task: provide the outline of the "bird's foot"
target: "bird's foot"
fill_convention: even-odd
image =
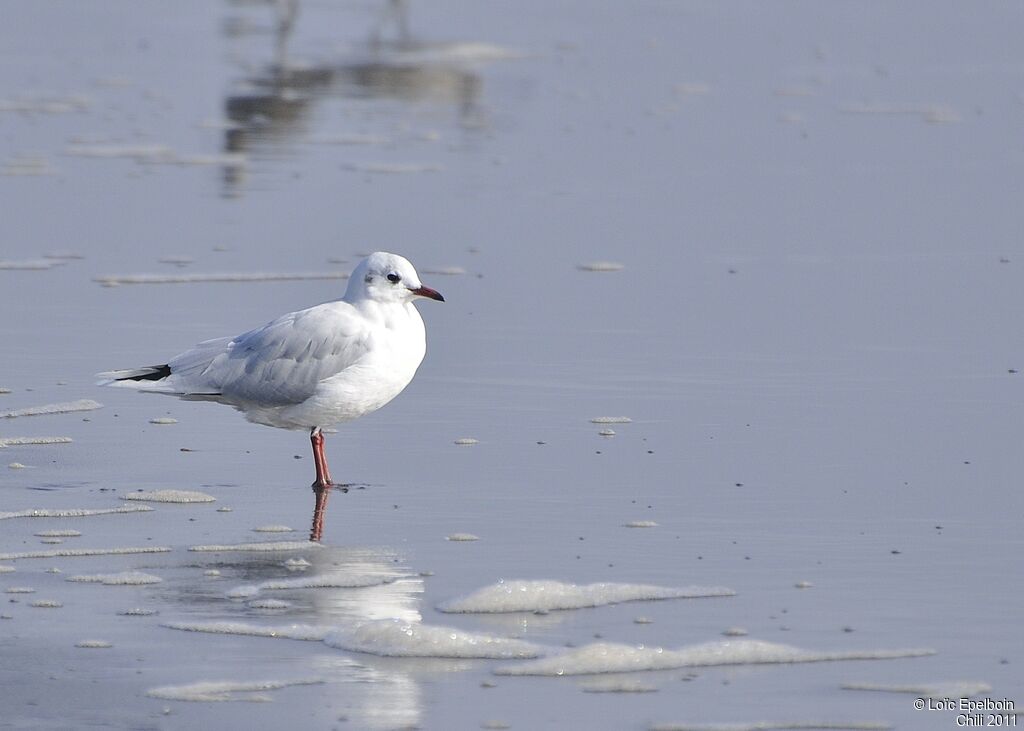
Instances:
[[[313,491],[318,494],[332,490],[336,490],[343,493],[347,493],[350,486],[346,484],[340,484],[327,481],[318,481],[313,482],[311,485]]]

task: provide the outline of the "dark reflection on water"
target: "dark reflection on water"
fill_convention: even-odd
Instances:
[[[480,106],[483,82],[478,74],[464,67],[454,58],[467,44],[423,41],[415,38],[410,30],[407,2],[392,0],[385,4],[366,41],[342,58],[299,63],[290,58],[290,43],[299,18],[299,0],[282,0],[276,4],[277,16],[274,32],[274,60],[261,72],[247,77],[241,85],[246,90],[226,96],[225,115],[232,125],[225,132],[223,152],[257,154],[301,138],[307,132],[309,120],[317,101],[328,97],[432,104],[454,108],[460,125],[466,127],[478,127],[483,116]],[[243,180],[242,170],[238,166],[224,169],[226,193],[236,193]]]

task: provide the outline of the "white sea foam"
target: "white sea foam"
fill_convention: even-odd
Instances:
[[[36,608],[62,608],[63,604],[56,600],[47,600],[38,600],[31,602],[29,606]]]
[[[33,588],[29,587],[20,587],[14,586],[6,588],[4,593],[15,594],[23,594],[34,593],[37,591]]]
[[[27,260],[0,260],[0,270],[14,270],[37,271],[50,269],[61,264],[61,262],[44,259],[29,259]]]
[[[177,424],[178,420],[174,418],[168,417],[157,417],[149,420],[149,424],[160,425],[170,425]]]
[[[293,605],[290,602],[273,599],[257,599],[247,602],[247,606],[252,609],[275,610],[281,610],[289,608]]]
[[[66,249],[49,251],[42,256],[46,259],[66,261],[73,260],[80,260],[85,258],[83,255],[75,251]]]
[[[145,585],[159,583],[163,581],[160,577],[138,571],[127,571],[118,573],[106,574],[76,575],[68,577],[66,581],[85,583],[99,583],[110,586],[119,585]]]
[[[32,177],[53,175],[57,172],[46,158],[34,156],[19,156],[7,160],[0,169],[0,175],[15,177]]]
[[[479,537],[474,534],[466,533],[454,533],[446,536],[446,541],[461,542],[470,542],[479,540]]]
[[[323,641],[330,646],[345,650],[390,657],[476,658],[499,659],[535,658],[544,654],[541,647],[524,641],[465,631],[449,627],[428,625],[396,619],[385,619],[361,623],[353,627],[337,628],[327,633]]]
[[[891,684],[866,682],[844,683],[839,687],[846,690],[870,691],[912,694],[919,697],[942,698],[955,698],[975,696],[990,692],[992,688],[989,684],[978,681],[945,681],[947,682],[931,683]]]
[[[15,446],[39,445],[62,444],[70,443],[73,441],[70,437],[58,436],[52,437],[16,437],[0,438],[0,448]]]
[[[0,512],[0,520],[15,518],[70,518],[123,513],[152,512],[153,508],[146,506],[122,506],[117,508],[103,509],[33,509],[11,512]]]
[[[312,144],[335,145],[384,145],[388,144],[392,141],[387,137],[379,135],[355,134],[335,134],[333,135],[326,135],[312,136],[306,139],[306,142]]]
[[[104,407],[101,403],[88,399],[75,400],[77,401],[56,403],[8,411],[0,413],[0,418],[15,418],[27,416],[58,414],[94,410]]]
[[[119,496],[122,500],[169,503],[203,503],[214,502],[216,498],[208,494],[196,491],[165,489],[164,490],[132,492]]]
[[[454,439],[454,444],[461,446],[470,446],[478,444],[479,442],[476,438],[469,437]]]
[[[741,723],[681,724],[672,723],[656,724],[650,726],[650,731],[887,731],[893,728],[891,724],[875,721],[859,722],[810,720],[808,721],[760,721]]]
[[[456,266],[442,266],[438,267],[432,267],[421,269],[424,273],[433,275],[454,276],[463,275],[467,273],[464,268]]]
[[[424,64],[450,62],[475,63],[490,61],[524,59],[529,55],[523,52],[493,44],[475,41],[441,43],[398,52],[396,57],[407,63],[420,63]]]
[[[300,624],[278,625],[273,626],[259,625],[237,622],[173,622],[161,625],[167,628],[184,631],[205,633],[263,637],[309,641],[322,641],[331,628]]]
[[[657,522],[650,520],[635,520],[633,521],[629,521],[623,524],[623,527],[632,528],[651,528],[660,526]]]
[[[34,96],[0,99],[0,112],[15,112],[25,114],[61,114],[86,111],[91,105],[93,100],[83,95],[72,95],[70,96]]]
[[[733,590],[723,587],[703,587],[699,586],[669,587],[638,584],[612,583],[597,583],[585,585],[578,585],[549,580],[507,580],[485,587],[463,597],[441,603],[438,607],[440,611],[450,613],[483,613],[528,612],[596,607],[623,602],[683,598],[727,597],[736,594]]]
[[[93,639],[86,639],[80,641],[75,644],[75,647],[79,648],[94,649],[106,649],[114,647],[111,642],[105,640]]]
[[[4,553],[0,554],[0,560],[9,560],[39,558],[74,557],[105,555],[121,555],[169,552],[173,549],[166,547],[148,546],[144,547],[126,547],[91,549],[56,549],[52,550]]]
[[[274,579],[265,581],[258,584],[246,585],[233,588],[226,594],[230,598],[243,599],[255,596],[264,591],[303,589],[336,588],[361,588],[391,583],[391,579],[379,576],[367,575],[351,575],[339,572],[335,574],[315,575],[311,576],[305,575],[289,579]]]
[[[372,174],[410,174],[440,172],[444,169],[440,166],[435,164],[407,163],[366,162],[364,163],[352,163],[341,166],[347,170]]]
[[[918,116],[925,121],[932,123],[952,123],[961,121],[961,116],[956,110],[948,106],[939,104],[873,103],[853,103],[840,105],[839,110],[847,114],[893,116]]]
[[[321,544],[308,541],[279,541],[277,542],[265,542],[216,545],[218,544],[190,546],[188,550],[195,552],[264,552],[281,551],[302,550],[306,549],[315,550],[321,548]]]
[[[134,607],[117,613],[122,616],[151,616],[159,614],[158,610],[138,607]]]
[[[321,679],[310,678],[306,679],[250,681],[207,681],[175,686],[160,686],[146,691],[147,696],[158,699],[194,702],[224,702],[239,701],[262,702],[270,699],[263,692],[294,686],[320,684],[326,682]]]
[[[710,93],[712,88],[709,84],[702,82],[682,82],[674,85],[673,89],[675,93],[681,96],[686,96],[705,95]]]
[[[594,261],[579,264],[577,268],[583,271],[594,272],[616,272],[623,269],[624,265],[618,262],[606,261]]]
[[[279,533],[294,532],[294,529],[288,526],[272,524],[273,525],[266,525],[258,526],[252,529],[254,532],[267,533]]]
[[[594,679],[581,683],[580,687],[583,692],[596,693],[644,693],[655,692],[659,690],[657,686],[647,683],[640,682],[633,678],[624,678],[612,677]]]
[[[171,158],[174,154],[170,147],[160,144],[74,144],[66,147],[63,153],[70,156],[100,158],[127,158],[135,160],[143,160],[154,161]]]
[[[60,537],[78,537],[82,535],[80,531],[69,529],[64,530],[53,530],[41,531],[34,534],[35,536],[47,538]]]
[[[160,274],[144,274],[108,275],[95,278],[94,281],[105,286],[114,286],[126,284],[168,284],[191,283],[260,282],[309,280],[333,280],[346,279],[349,273],[337,272],[301,272],[295,273],[283,272],[271,273],[251,272],[226,273],[194,273],[174,275]]]
[[[552,657],[516,665],[500,667],[494,671],[501,675],[530,675],[553,676],[629,672],[723,665],[782,664],[833,661],[893,659],[925,656],[934,654],[933,650],[919,649],[836,651],[812,651],[786,645],[755,640],[727,640],[711,642],[670,650],[659,647],[637,646],[602,642],[589,644]]]
[[[239,167],[248,165],[248,157],[241,153],[223,153],[219,154],[207,153],[172,153],[172,155],[150,159],[144,159],[143,162],[175,165],[182,166],[216,166]]]
[[[11,573],[17,571],[16,567],[4,565],[0,565],[0,574]]]

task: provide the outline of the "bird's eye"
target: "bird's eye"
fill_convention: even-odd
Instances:
[[[393,283],[397,283],[401,281],[401,276],[393,272],[388,274],[386,278]]]

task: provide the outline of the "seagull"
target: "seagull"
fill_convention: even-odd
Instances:
[[[426,353],[425,326],[413,301],[423,297],[443,302],[442,294],[422,284],[413,265],[404,256],[378,251],[363,259],[352,271],[344,297],[282,316],[242,335],[207,340],[159,365],[97,373],[98,384],[228,404],[243,413],[249,421],[278,428],[309,430],[316,474],[312,487],[317,497],[311,540],[319,541],[328,492],[334,486],[324,451],[323,428],[359,418],[386,405],[410,383]]]

